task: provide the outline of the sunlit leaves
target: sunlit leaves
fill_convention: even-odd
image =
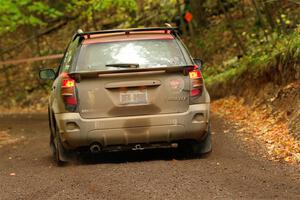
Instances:
[[[82,0],[73,0],[66,6],[67,8],[67,12],[76,14],[80,13],[80,17],[83,18],[87,18],[89,22],[90,21],[92,20],[94,13],[99,13],[106,10],[111,8],[115,8],[117,10],[121,10],[129,12],[135,11],[137,8],[136,1],[134,0],[92,0],[88,1]]]
[[[45,25],[47,24],[45,20],[43,20],[48,18],[53,19],[57,17],[62,15],[62,13],[50,7],[41,1],[36,1],[34,2],[30,0],[20,0],[16,1],[10,0],[0,0],[0,33],[15,31],[18,26],[23,25],[28,25],[32,26],[41,25]]]
[[[299,35],[300,29],[300,24],[299,27],[289,34],[282,35],[277,32],[274,32],[268,35],[268,41],[262,41],[257,39],[256,37],[262,38],[263,36],[254,35],[253,33],[242,33],[247,39],[247,44],[249,52],[248,55],[243,56],[241,59],[229,59],[223,62],[223,65],[216,67],[211,67],[207,69],[204,73],[207,78],[206,81],[207,85],[209,85],[224,82],[228,80],[237,79],[241,75],[245,73],[251,73],[251,76],[255,77],[269,68],[267,68],[276,58],[280,57],[282,63],[289,62],[297,61],[300,55],[300,39]],[[231,60],[236,62],[230,62]]]
[[[53,19],[59,17],[57,16],[62,16],[62,13],[59,11],[47,5],[42,2],[32,2],[32,4],[28,5],[27,9],[28,9],[29,12],[38,14],[39,15],[43,15]]]

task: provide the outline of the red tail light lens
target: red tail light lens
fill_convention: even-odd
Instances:
[[[190,82],[191,83],[190,96],[194,97],[196,96],[200,96],[202,94],[203,84],[203,80],[202,75],[199,69],[198,70],[198,66],[194,66],[194,68],[193,70],[189,72]]]
[[[192,97],[193,96],[197,96],[201,94],[201,90],[199,89],[192,89],[190,93]]]
[[[76,90],[75,80],[71,78],[68,74],[65,73],[60,76],[62,76],[61,89],[61,94],[67,110],[70,111],[75,111],[77,105]]]

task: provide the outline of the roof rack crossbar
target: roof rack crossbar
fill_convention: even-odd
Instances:
[[[99,34],[116,33],[125,32],[123,33],[129,34],[130,32],[134,32],[151,31],[157,31],[162,30],[160,31],[165,31],[166,34],[168,30],[172,32],[170,33],[175,33],[179,30],[178,29],[177,27],[156,27],[158,28],[154,27],[156,28],[139,28],[127,29],[123,29],[105,30],[100,31],[86,32],[76,33],[74,38],[78,36],[91,35]]]

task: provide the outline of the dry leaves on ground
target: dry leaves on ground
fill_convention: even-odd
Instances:
[[[8,131],[0,131],[0,143],[3,141],[7,140],[11,137],[10,136],[7,132]]]
[[[7,131],[1,131],[0,129],[0,148],[3,145],[9,144],[13,144],[22,140],[23,138],[24,140],[24,137],[20,138],[15,138],[10,135]]]
[[[0,105],[0,109],[1,113],[5,114],[22,113],[34,113],[43,112],[47,112],[47,105],[45,106],[46,105],[40,106],[42,105],[38,104],[34,106],[24,107],[14,107],[8,108],[1,106]]]
[[[269,159],[279,161],[285,161],[291,163],[296,163],[300,164],[300,142],[290,135],[287,124],[284,118],[284,113],[280,113],[275,116],[268,110],[268,106],[256,107],[252,107],[245,105],[243,99],[238,99],[235,97],[230,97],[222,99],[212,102],[212,112],[213,112],[235,123],[238,123],[242,128],[239,129],[238,132],[245,132],[250,133],[260,142],[266,146],[269,155]]]

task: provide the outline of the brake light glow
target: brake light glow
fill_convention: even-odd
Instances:
[[[201,78],[201,74],[199,70],[194,70],[190,72],[189,71],[189,75],[190,79],[194,79]]]
[[[72,79],[63,79],[62,82],[62,87],[74,87],[75,85],[75,81]]]
[[[75,80],[71,78],[68,74],[64,73],[60,76],[62,77],[61,86],[61,93],[63,100],[65,104],[66,109],[69,111],[75,111],[77,105],[76,90],[75,84]]]
[[[203,80],[201,72],[195,64],[194,69],[192,69],[189,73],[190,82],[191,86],[190,91],[190,96],[194,97],[199,96],[202,94],[203,86]]]

